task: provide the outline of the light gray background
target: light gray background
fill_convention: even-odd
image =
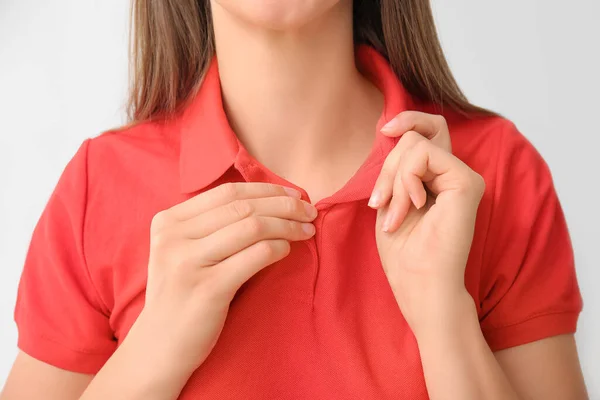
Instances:
[[[600,399],[600,251],[600,208],[598,204],[600,125],[598,119],[600,84],[600,2],[596,0],[559,1],[555,0],[434,0],[433,5],[443,46],[459,83],[473,102],[495,110],[512,119],[539,149],[551,167],[570,227],[575,248],[579,280],[585,303],[577,335],[582,363],[592,399]],[[5,380],[16,351],[17,334],[12,317],[19,276],[31,232],[60,173],[83,139],[123,123],[123,107],[126,91],[128,0],[0,0],[0,388]]]

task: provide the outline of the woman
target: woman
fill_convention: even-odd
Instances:
[[[454,82],[438,44],[428,1],[285,0],[139,1],[134,2],[134,76],[131,101],[132,125],[86,140],[65,170],[35,230],[20,285],[16,313],[20,351],[1,399],[482,399],[585,399],[586,395],[573,337],[581,304],[566,225],[546,163],[509,121],[468,103]]]

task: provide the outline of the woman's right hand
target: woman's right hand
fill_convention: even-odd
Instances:
[[[261,269],[287,256],[290,250],[290,241],[306,240],[314,235],[315,229],[311,223],[318,214],[314,206],[300,199],[300,193],[293,189],[265,183],[228,183],[201,194],[156,215],[151,224],[151,242],[145,307],[131,330],[153,344],[151,351],[160,351],[162,360],[166,357],[191,374],[206,358],[214,346],[222,330],[230,303],[239,287]]]

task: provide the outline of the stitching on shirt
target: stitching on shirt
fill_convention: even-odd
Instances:
[[[91,355],[95,355],[108,356],[112,355],[115,351],[108,351],[110,352],[105,351],[95,350],[80,349],[65,345],[61,342],[55,339],[51,338],[44,334],[37,334],[38,337],[58,345],[68,350],[79,353]]]
[[[498,177],[500,154],[504,145],[506,135],[506,130],[502,128],[502,133],[498,141],[499,141],[496,153],[495,166],[494,185],[492,193],[492,202],[486,228],[484,241],[479,262],[480,268],[480,276],[479,280],[481,281],[484,274],[490,271],[486,271],[488,266],[486,262],[486,256],[489,250],[488,249],[490,237],[490,232],[495,214],[496,204],[496,196],[498,184]],[[497,124],[493,124],[489,129],[487,134],[489,134],[499,125],[501,126],[506,121],[501,118]],[[489,293],[478,293],[479,302],[481,305]],[[493,308],[499,303],[507,292],[501,296],[497,303],[492,306],[486,315],[492,312]]]
[[[316,272],[314,276],[312,291],[311,296],[312,300],[311,305],[314,309],[314,299],[318,280],[318,276],[320,272],[321,266],[319,251],[319,248],[323,249],[323,236],[322,231],[324,224],[325,219],[327,215],[335,205],[332,205],[331,207],[322,211],[323,212],[320,225],[320,233],[318,243],[315,240],[315,249],[317,266],[316,268]]]
[[[483,261],[487,252],[488,244],[489,234],[493,220],[495,208],[496,208],[496,192],[498,185],[498,173],[499,167],[500,153],[503,147],[506,134],[505,130],[503,130],[498,145],[496,153],[495,165],[494,169],[495,171],[493,192],[492,193],[492,203],[490,209],[490,213],[486,230],[482,253],[480,263],[483,267]],[[493,125],[489,130],[488,134],[497,126]]]
[[[491,328],[482,329],[482,332],[490,332],[507,328],[523,324],[542,317],[554,315],[569,314],[573,314],[577,315],[580,311],[576,309],[574,310],[562,311],[540,312],[533,315],[523,320],[518,322],[501,325],[495,326],[489,327]]]
[[[99,291],[92,278],[92,275],[88,265],[87,258],[85,252],[85,229],[87,225],[87,214],[89,190],[89,148],[91,143],[91,139],[85,139],[85,190],[84,209],[82,218],[81,237],[81,253],[85,269],[87,279],[88,279],[91,287],[96,298],[96,302],[100,305],[101,311],[105,316],[109,317],[111,310],[103,299]]]

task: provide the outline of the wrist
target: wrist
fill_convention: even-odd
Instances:
[[[111,398],[121,398],[150,400],[155,399],[176,399],[192,372],[178,364],[172,352],[166,349],[161,343],[157,343],[145,323],[144,319],[140,316],[116,351],[94,378],[81,398],[87,400]]]
[[[184,384],[198,366],[190,362],[186,362],[187,358],[178,348],[178,342],[170,339],[169,334],[160,328],[162,324],[155,320],[145,312],[143,310],[131,328],[121,346],[123,350],[129,353],[132,359],[136,359],[140,363],[139,367],[145,372],[147,376],[158,380],[172,382],[183,381]]]
[[[452,290],[441,289],[436,291],[420,304],[419,310],[415,310],[415,315],[409,323],[418,342],[433,340],[439,340],[440,337],[447,338],[462,336],[463,331],[475,325],[479,326],[477,311],[473,300],[471,296],[464,287],[462,289]]]
[[[416,333],[416,338],[428,391],[432,398],[458,398],[462,399],[505,398],[516,398],[514,393],[489,347],[480,328],[476,307],[472,299],[461,296],[453,299],[453,306],[445,309],[438,320],[428,319],[420,326]]]

